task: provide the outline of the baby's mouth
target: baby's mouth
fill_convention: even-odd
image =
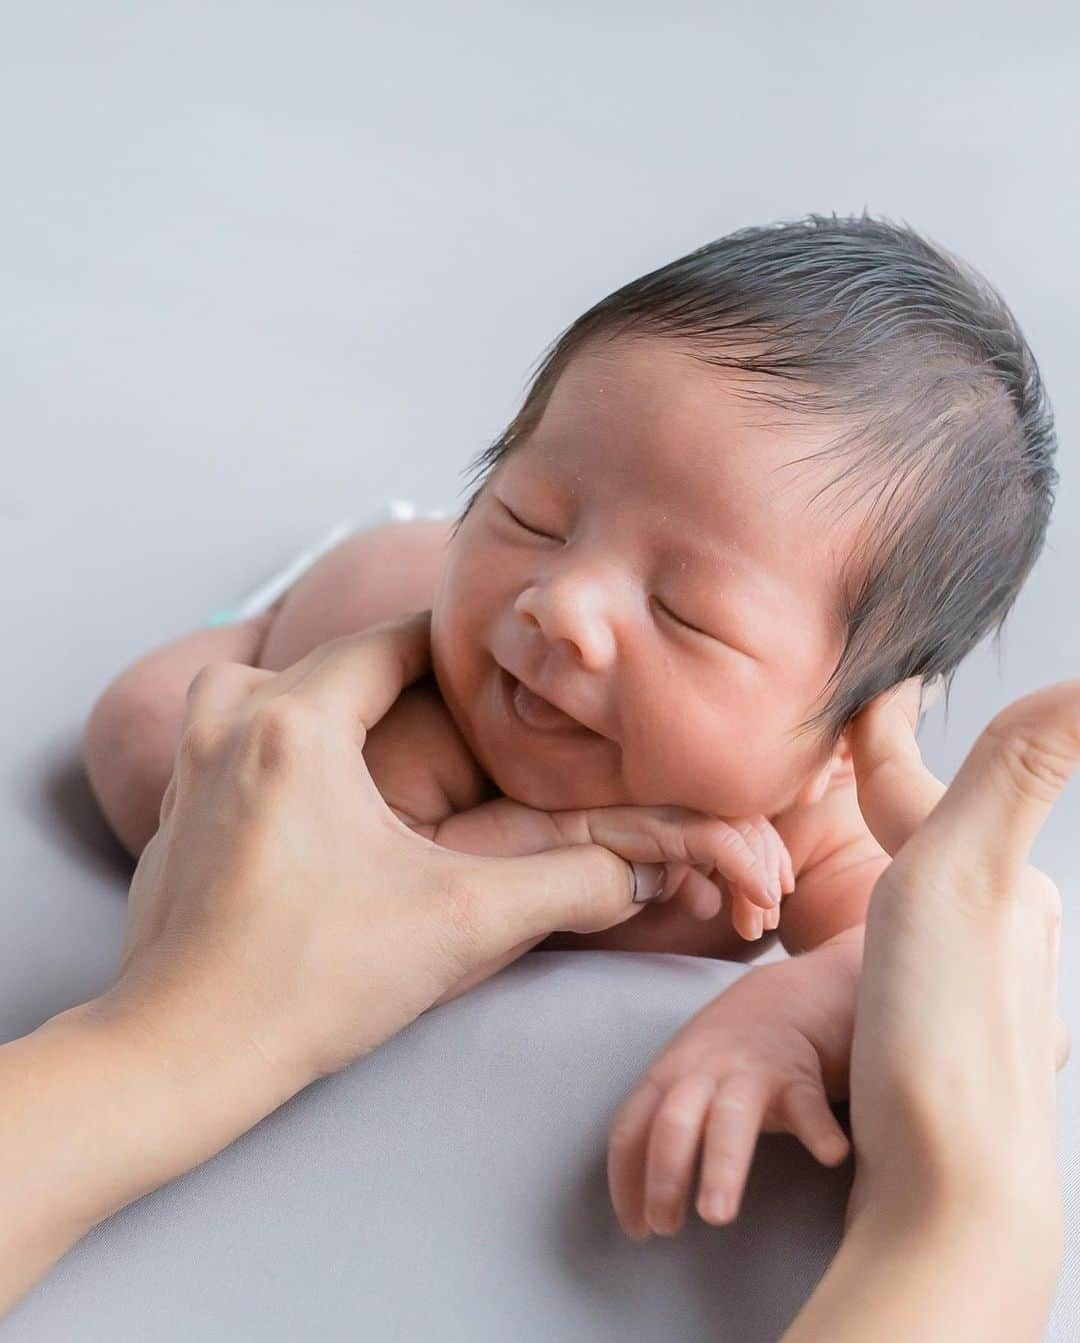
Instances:
[[[592,730],[545,699],[504,669],[499,669],[510,711],[521,724],[535,732],[558,736],[597,737]]]
[[[515,711],[524,722],[538,730],[543,731],[577,728],[581,729],[583,725],[546,700],[533,692],[520,681],[515,681],[512,696]]]

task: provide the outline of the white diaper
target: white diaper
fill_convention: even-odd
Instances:
[[[346,520],[337,523],[315,542],[298,554],[281,569],[236,603],[215,612],[204,622],[209,626],[214,627],[246,620],[262,613],[325,553],[351,534],[391,521],[409,521],[419,517],[437,519],[451,517],[451,510],[431,510],[420,513],[412,500],[390,499],[361,522]]]

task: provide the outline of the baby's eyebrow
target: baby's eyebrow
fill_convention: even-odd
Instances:
[[[736,542],[721,543],[715,537],[699,538],[688,537],[684,530],[677,533],[658,534],[659,545],[677,564],[679,569],[685,571],[692,565],[698,570],[718,579],[734,577],[738,579],[752,578],[776,588],[776,577]]]
[[[735,540],[718,537],[715,532],[689,533],[686,527],[668,519],[659,506],[650,528],[650,538],[658,554],[666,556],[675,571],[689,572],[692,565],[708,580],[721,581],[735,577],[736,614],[746,625],[748,634],[763,630],[775,632],[776,623],[789,615],[797,602],[796,593]],[[547,461],[543,472],[532,478],[524,476],[527,487],[539,487],[570,500],[578,493],[577,484],[582,478],[580,473],[566,471],[562,465]],[[752,593],[747,591],[749,582],[754,584]]]
[[[760,646],[775,645],[778,629],[789,627],[804,601],[783,578],[749,555],[742,547],[722,543],[713,538],[690,541],[682,534],[670,547],[669,552],[675,563],[675,570],[689,575],[693,566],[695,576],[705,591],[723,589],[728,611],[745,631],[749,640]]]

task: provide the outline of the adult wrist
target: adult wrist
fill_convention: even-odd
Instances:
[[[905,1263],[928,1282],[941,1282],[941,1288],[963,1299],[966,1281],[970,1300],[990,1319],[1006,1319],[1014,1312],[1040,1320],[1049,1308],[1061,1262],[1062,1240],[1060,1220],[1048,1209],[1017,1193],[988,1187],[977,1200],[942,1200],[916,1217],[891,1216],[889,1208],[870,1203],[865,1214],[852,1223],[852,1233],[860,1237],[868,1255],[890,1259],[893,1267]],[[1006,1330],[1002,1337],[1019,1340],[1027,1336],[1018,1326],[1015,1332]],[[993,1332],[970,1334],[993,1339]],[[1037,1328],[1030,1337],[1042,1337]]]
[[[207,1011],[183,1011],[166,996],[131,997],[114,989],[45,1025],[78,1033],[81,1048],[97,1059],[101,1080],[124,1097],[125,1129],[111,1136],[117,1150],[128,1151],[123,1185],[96,1211],[95,1221],[204,1162],[248,1130],[311,1081],[259,1047],[257,1040]]]
[[[200,1045],[193,1018],[170,1029],[158,1025],[152,1012],[139,1015],[108,995],[55,1016],[30,1034],[0,1046],[0,1181],[7,1213],[0,1223],[0,1314],[4,1313],[75,1243],[105,1217],[212,1156],[297,1090],[252,1050],[240,1050],[217,1043],[211,1031]]]
[[[978,1338],[983,1343],[1037,1343],[1042,1336],[1060,1262],[1060,1237],[1047,1236],[1040,1219],[1029,1220],[1029,1209],[1006,1201],[996,1206],[989,1200],[980,1211],[942,1205],[921,1210],[891,1207],[871,1193],[864,1211],[852,1220],[839,1252],[813,1295],[784,1337],[784,1343],[814,1343],[826,1337],[833,1343],[863,1343],[868,1337],[884,1343],[952,1343],[959,1338]]]

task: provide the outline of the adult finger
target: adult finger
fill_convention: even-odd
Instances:
[[[691,869],[688,864],[678,863],[667,863],[665,867],[665,873],[663,881],[663,888],[657,898],[657,903],[667,903],[672,899],[680,895],[688,873]]]
[[[895,855],[931,812],[945,792],[944,785],[924,766],[915,735],[919,709],[919,682],[915,678],[874,699],[849,725],[848,738],[860,810],[876,841],[891,855]]]
[[[1080,679],[1055,684],[1018,700],[996,715],[977,740],[931,818],[935,832],[964,837],[964,844],[978,853],[982,862],[1009,869],[1023,864],[1054,803],[1080,761]]]
[[[1069,1059],[1071,1052],[1071,1035],[1064,1021],[1059,1016],[1055,1023],[1055,1066],[1058,1071],[1064,1068]]]
[[[238,715],[249,706],[254,689],[266,679],[272,679],[272,673],[237,663],[222,662],[207,664],[196,673],[188,687],[172,775],[159,811],[159,824],[172,812],[177,792],[201,772],[211,758],[215,758],[224,741],[230,737]]]
[[[195,720],[231,717],[239,707],[247,702],[255,688],[274,676],[272,672],[232,662],[209,663],[197,673],[188,687],[183,724],[185,729]]]
[[[430,667],[430,611],[424,611],[327,643],[259,687],[252,696],[253,703],[285,692],[340,721],[342,728],[353,731],[361,745],[368,731],[383,717],[407,686],[420,677]]]
[[[738,821],[734,823],[676,806],[646,807],[612,806],[592,809],[582,814],[585,824],[582,838],[641,862],[662,862],[683,863],[718,871],[725,879],[741,886],[752,900],[767,908],[772,903],[763,849],[751,823]]]
[[[478,965],[531,938],[557,931],[585,933],[605,930],[634,916],[657,894],[664,867],[654,864],[630,863],[597,844],[584,844],[521,857],[497,858],[458,853],[432,846],[430,860],[438,866],[441,892],[448,905],[444,915],[460,928]]]
[[[716,881],[694,868],[689,867],[679,891],[679,900],[682,907],[696,919],[703,922],[713,919],[720,913],[723,905],[723,895]]]

